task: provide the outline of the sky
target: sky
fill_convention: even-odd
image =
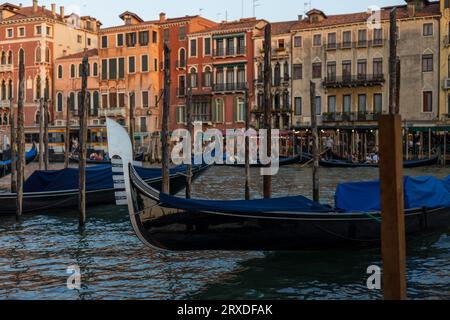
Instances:
[[[215,21],[234,20],[244,17],[253,17],[253,3],[256,1],[256,17],[273,22],[278,21],[296,20],[299,14],[304,14],[309,8],[309,2],[311,2],[311,7],[319,9],[328,14],[334,14],[366,11],[369,6],[376,6],[380,7],[406,3],[404,0],[348,0],[342,1],[328,0],[130,0],[126,1],[122,0],[39,0],[39,5],[46,5],[49,9],[52,2],[56,2],[59,11],[59,5],[64,5],[66,9],[65,13],[76,12],[82,15],[89,15],[97,18],[103,23],[103,27],[117,25],[122,23],[118,16],[123,12],[128,10],[137,14],[144,20],[156,20],[160,12],[164,12],[170,17],[200,14],[204,17]],[[31,5],[32,0],[9,1],[16,4],[22,3],[27,6]]]

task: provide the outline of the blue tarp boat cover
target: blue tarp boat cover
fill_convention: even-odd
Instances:
[[[440,180],[434,177],[404,177],[405,209],[422,208],[427,208],[450,207],[450,189],[448,189],[449,177],[445,180]],[[380,181],[370,181],[368,182],[347,183],[338,185],[335,197],[335,203],[336,209],[346,212],[366,212],[381,211]]]
[[[314,202],[302,196],[289,197],[246,201],[244,200],[226,201],[206,200],[199,200],[179,198],[160,193],[160,199],[161,205],[164,206],[185,210],[208,211],[226,213],[254,213],[277,212],[306,212],[323,213],[332,211],[331,208]]]
[[[443,180],[444,184],[450,193],[450,174],[448,177]]]
[[[69,190],[75,190],[79,188],[79,173],[78,169],[70,168],[56,171],[35,171],[26,181],[24,187],[24,192],[51,192]],[[111,165],[99,165],[99,166],[86,167],[86,187],[87,191],[90,191],[106,189],[112,189],[113,187],[112,169]],[[144,180],[148,180],[158,178],[162,176],[160,168],[152,168],[134,167],[138,173]],[[178,172],[182,172],[186,170],[185,166],[179,166],[170,170],[170,174],[174,174]]]

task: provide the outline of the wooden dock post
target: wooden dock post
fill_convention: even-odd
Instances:
[[[18,152],[17,175],[17,196],[16,215],[17,219],[20,219],[23,209],[23,193],[25,161],[25,145],[24,122],[24,106],[25,84],[25,68],[23,59],[19,59],[19,84],[18,93],[17,124],[18,128],[17,135]]]
[[[428,159],[431,159],[432,155],[432,132],[431,128],[429,128],[428,137]]]
[[[311,121],[312,139],[313,143],[312,147],[313,159],[313,175],[312,173],[313,181],[313,199],[316,203],[320,201],[319,178],[319,164],[320,160],[319,149],[319,136],[317,122],[317,114],[315,101],[316,91],[316,86],[314,82],[310,80],[310,99]]]
[[[15,122],[14,109],[13,100],[14,99],[10,98],[10,137],[11,159],[11,193],[16,193],[17,187],[17,156],[16,152],[17,136],[15,126]]]
[[[187,130],[192,137],[193,132],[192,115],[192,82],[191,75],[188,71],[187,78],[187,84],[186,107],[186,114]],[[191,198],[192,180],[192,163],[187,164],[186,181],[186,198],[189,199]],[[190,156],[190,161],[192,161],[192,152]],[[191,147],[193,142],[191,141]]]
[[[446,145],[447,143],[446,139],[447,137],[447,133],[448,132],[444,131],[444,146],[443,155],[444,159],[443,162],[443,166],[446,167],[447,155]]]
[[[272,39],[271,30],[271,25],[270,23],[265,26],[264,33],[264,127],[267,131],[267,154],[270,159],[272,155],[271,148],[272,150],[271,132],[272,122],[271,124],[272,116],[272,96],[271,91],[272,83],[271,44]],[[268,175],[264,175],[263,180],[264,198],[272,198],[272,176]],[[270,162],[268,166],[270,168]]]
[[[389,71],[390,79],[390,97],[389,114],[381,116],[379,121],[380,135],[380,163],[381,197],[382,218],[381,231],[384,284],[384,299],[389,300],[401,300],[406,299],[406,248],[404,210],[403,167],[403,153],[402,124],[401,117],[398,113],[399,109],[397,95],[400,75],[397,68],[397,43],[396,10],[392,9],[390,16],[390,66]]]
[[[136,151],[135,148],[135,140],[134,136],[135,130],[135,93],[131,91],[130,96],[130,101],[129,120],[129,134],[131,142],[132,147],[133,157],[134,157]]]
[[[70,96],[67,97],[66,114],[66,122],[65,133],[65,137],[64,162],[64,168],[68,169],[69,165],[69,161],[70,145],[70,114],[71,110],[70,109],[70,105],[71,101]]]
[[[44,164],[44,153],[45,155],[44,146],[44,134],[45,118],[44,103],[44,99],[40,97],[39,102],[39,111],[40,115],[39,120],[39,170],[43,170]]]
[[[164,45],[164,86],[163,101],[162,124],[162,179],[163,177],[162,186],[162,192],[168,194],[170,193],[170,186],[169,163],[169,131],[170,109],[170,84],[171,86],[170,77],[170,55],[171,51],[166,42]]]
[[[49,170],[49,128],[48,130],[49,124],[49,102],[48,97],[45,97],[44,102],[44,134],[43,138],[44,146],[44,170],[47,171]]]
[[[245,141],[245,200],[249,200],[251,199],[250,188],[250,137],[246,134]],[[250,120],[251,116],[249,104],[248,87],[248,85],[245,86],[244,96],[245,112],[246,112],[245,117],[245,128],[247,134],[250,128]]]
[[[87,147],[87,129],[88,108],[89,104],[88,97],[87,86],[88,64],[88,57],[85,52],[82,63],[82,78],[81,97],[82,101],[81,106],[81,110],[79,110],[80,124],[80,143],[81,151],[79,155],[79,223],[80,227],[84,227],[86,223],[86,169]]]

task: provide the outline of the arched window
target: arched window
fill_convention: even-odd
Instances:
[[[50,86],[49,79],[47,76],[45,80],[44,97],[47,101],[50,96],[49,94],[50,92]]]
[[[284,64],[284,79],[285,81],[289,81],[290,74],[289,71],[289,63],[286,61]]]
[[[283,93],[283,108],[285,109],[289,109],[290,107],[290,100],[289,93],[286,89]]]
[[[191,88],[197,88],[198,86],[198,79],[197,70],[194,68],[193,67],[190,71]]]
[[[59,65],[58,68],[58,79],[62,79],[63,77],[63,69],[62,65]]]
[[[47,47],[46,46],[45,53],[45,61],[46,63],[50,63],[50,49]]]
[[[8,82],[8,98],[11,99],[13,98],[13,82],[11,78]]]
[[[275,110],[279,110],[280,108],[280,94],[277,92],[274,96],[274,108]]]
[[[211,87],[212,81],[212,74],[211,69],[210,67],[206,67],[203,74],[203,87]]]
[[[275,86],[279,86],[281,81],[281,67],[279,63],[277,62],[275,66],[274,75],[274,84]]]
[[[2,50],[1,57],[1,64],[4,65],[6,64],[6,53],[3,51]]]
[[[95,63],[93,65],[93,76],[96,77],[98,76],[98,65],[99,64]]]
[[[42,62],[42,55],[41,48],[39,45],[36,49],[36,54],[35,52],[36,56],[35,61],[38,63]]]
[[[9,65],[13,64],[13,54],[11,50],[8,52],[8,64],[11,64]]]
[[[6,92],[6,81],[4,80],[2,80],[1,85],[1,100],[5,100],[7,99]]]
[[[76,93],[72,92],[70,94],[70,101],[69,99],[70,105],[70,109],[73,113],[75,110],[75,94]]]
[[[78,75],[78,76],[80,79],[82,75],[83,65],[82,64],[79,64]]]
[[[58,92],[57,95],[57,112],[62,112],[63,110],[63,94],[60,92]]]
[[[25,61],[25,53],[23,48],[22,47],[19,51],[19,58],[18,60],[19,66],[22,62],[24,65]]]
[[[75,74],[75,66],[73,63],[71,66],[71,70],[70,75],[72,79],[74,79],[76,75]]]
[[[179,68],[185,68],[186,66],[186,50],[183,48],[181,48],[179,52]]]
[[[40,99],[41,97],[41,78],[39,75],[36,79],[36,99]]]

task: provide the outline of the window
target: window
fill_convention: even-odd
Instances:
[[[108,108],[108,94],[102,94],[102,108]]]
[[[136,32],[131,32],[133,33],[127,33],[126,36],[126,46],[129,47],[135,47],[136,43]]]
[[[124,44],[124,35],[122,34],[117,34],[117,47],[122,47]]]
[[[365,80],[367,75],[367,61],[365,60],[358,60],[357,65],[357,72],[358,80]]]
[[[40,26],[36,26],[36,30],[35,28],[36,32],[36,35],[41,35],[42,33],[42,27]]]
[[[185,40],[186,36],[186,27],[184,26],[180,26],[179,31],[179,40],[181,41]]]
[[[380,93],[376,93],[375,95],[374,93],[373,100],[374,100],[373,105],[374,113],[381,114],[382,112],[382,94]]]
[[[57,95],[57,112],[62,112],[63,110],[63,96],[61,92],[60,91]]]
[[[328,40],[327,47],[332,49],[335,48],[336,48],[336,34],[334,31],[333,33],[329,33],[328,36]]]
[[[148,108],[149,106],[149,95],[148,91],[142,91],[142,107],[144,108]]]
[[[119,58],[119,79],[124,79],[125,77],[125,58]]]
[[[373,73],[375,77],[379,77],[383,75],[383,60],[380,58],[377,58],[373,59]]]
[[[105,34],[104,36],[102,36],[101,40],[102,48],[108,48],[108,38]]]
[[[216,99],[215,98],[212,110],[212,121],[215,123],[223,123],[224,119],[224,100],[220,98]]]
[[[316,96],[315,99],[315,105],[316,115],[321,115],[321,96]]]
[[[163,38],[165,44],[169,43],[169,29],[164,29],[163,34],[164,40]]]
[[[141,58],[141,72],[148,72],[149,70],[149,64],[148,55],[142,55]]]
[[[191,84],[190,82],[191,88],[197,88],[198,86],[198,77],[196,69],[192,68],[190,74],[190,78]]]
[[[331,81],[335,81],[336,79],[336,62],[328,62],[327,65],[327,80]]]
[[[450,6],[449,2],[450,2],[449,0],[445,0],[444,3],[444,8],[448,9]]]
[[[98,91],[94,91],[93,96],[93,115],[97,116],[98,115],[99,101],[99,93]]]
[[[155,45],[158,41],[158,35],[156,31],[153,31],[152,34],[152,41]]]
[[[203,87],[211,87],[212,81],[212,75],[211,68],[209,67],[207,67],[203,73]]]
[[[109,108],[113,108],[111,109],[117,108],[117,93],[115,92],[110,92],[109,95]]]
[[[351,35],[351,31],[344,31],[343,34],[343,47],[347,48],[350,47],[351,47],[352,38]]]
[[[211,38],[204,38],[204,55],[208,56],[211,55]]]
[[[381,45],[382,43],[383,36],[383,32],[381,28],[379,29],[374,29],[373,34],[374,45]]]
[[[422,72],[432,72],[433,70],[433,56],[432,54],[422,55]]]
[[[293,79],[296,80],[302,79],[302,64],[294,64],[293,67]]]
[[[98,63],[95,62],[93,65],[93,76],[96,77],[98,76]]]
[[[76,65],[72,64],[70,70],[71,70],[70,73],[70,77],[73,79],[76,77],[75,66]]]
[[[82,42],[82,37],[83,36],[79,35],[77,37],[77,42],[81,44]]]
[[[347,114],[351,112],[351,95],[344,95],[343,98],[343,112]]]
[[[131,74],[135,73],[135,58],[134,56],[130,56],[129,58],[128,56],[128,73]]]
[[[91,46],[91,38],[87,38],[87,45],[90,46]]]
[[[358,45],[361,46],[365,46],[367,43],[367,30],[365,29],[363,29],[358,31]]]
[[[125,106],[125,93],[121,92],[119,92],[118,95],[118,107],[120,108],[124,108]]]
[[[295,115],[297,116],[301,116],[302,114],[302,98],[300,97],[295,97],[294,101],[295,105]]]
[[[178,67],[181,68],[185,68],[186,66],[186,52],[184,48],[181,48],[179,52],[179,60]]]
[[[158,71],[158,59],[155,58],[154,61],[154,70],[155,72]]]
[[[140,131],[143,132],[147,132],[147,121],[146,117],[140,117]]]
[[[50,36],[51,34],[51,27],[47,26],[46,29],[46,34]]]
[[[322,76],[322,63],[313,63],[312,68],[312,78],[321,78]]]
[[[235,99],[235,103],[234,118],[235,122],[241,122],[245,121],[245,106],[244,99],[242,98],[237,98]]]
[[[190,56],[192,57],[196,57],[197,55],[197,40],[195,39],[191,39],[190,42]]]
[[[278,49],[285,49],[285,43],[284,39],[279,39],[278,42]]]
[[[71,92],[69,97],[70,109],[73,113],[75,110],[75,93],[73,92]]]
[[[423,25],[423,36],[432,36],[433,34],[433,24],[431,23],[427,23]]]
[[[14,29],[10,28],[6,30],[6,37],[9,38],[13,38],[14,34],[13,30]]]
[[[19,30],[18,35],[19,33],[19,37],[25,37],[25,29],[24,27],[20,27]]]
[[[117,79],[117,59],[113,58],[111,59],[109,59],[109,78],[110,80],[114,80]]]
[[[78,67],[79,67],[78,72],[78,77],[81,78],[82,76],[83,68],[83,64],[80,63]]]
[[[344,80],[348,80],[351,79],[351,68],[352,70],[351,61],[346,60],[348,61],[342,61],[342,75]]]
[[[142,46],[147,46],[149,43],[149,32],[147,31],[141,31],[143,32],[139,32],[139,45]]]
[[[62,79],[63,75],[63,68],[60,64],[58,67],[58,79]]]
[[[177,124],[181,124],[185,123],[185,106],[178,106],[176,109],[176,122]]]
[[[302,37],[300,36],[295,36],[294,39],[294,47],[298,47],[296,48],[302,47]]]
[[[245,38],[243,37],[238,37],[237,40],[237,49],[236,54],[241,55],[245,54]]]
[[[319,34],[317,34],[313,36],[313,46],[321,46],[321,35]]]
[[[363,114],[366,112],[366,105],[367,99],[366,94],[359,94],[358,97],[358,113]]]
[[[432,112],[433,108],[432,107],[433,103],[432,98],[432,91],[426,91],[424,92],[423,93],[423,112]]]
[[[107,59],[103,59],[102,62],[102,68],[101,72],[102,76],[101,75],[102,80],[107,80],[108,78],[108,61]]]
[[[328,96],[328,113],[335,113],[336,111],[336,96],[334,95],[330,95],[332,96]]]

